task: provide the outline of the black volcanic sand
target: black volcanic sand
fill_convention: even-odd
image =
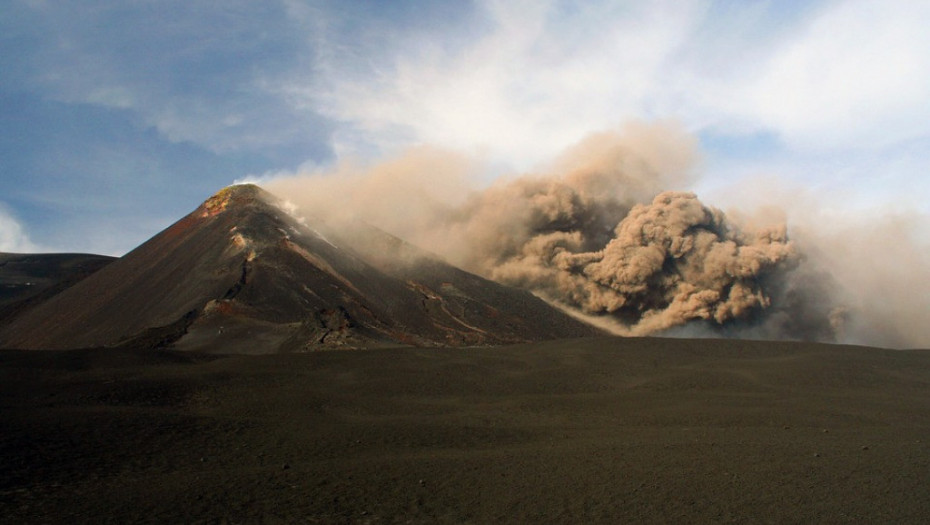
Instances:
[[[296,523],[556,522],[561,523],[826,522],[915,523],[930,520],[930,353],[802,344],[607,338],[483,349],[400,349],[282,355],[214,357],[166,352],[138,354],[126,351],[0,352],[0,521],[7,523]]]

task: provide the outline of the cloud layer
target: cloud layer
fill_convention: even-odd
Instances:
[[[308,103],[335,119],[353,123],[366,140],[388,149],[397,142],[424,141],[459,150],[486,152],[523,170],[593,131],[613,127],[632,118],[677,118],[690,130],[733,134],[772,133],[792,149],[823,152],[849,148],[879,149],[929,135],[930,109],[922,102],[930,89],[930,58],[926,53],[930,39],[923,27],[930,18],[927,2],[885,2],[861,0],[787,7],[772,3],[672,2],[476,2],[482,28],[451,26],[449,38],[422,41],[418,32],[389,41],[375,40],[378,49],[368,49],[365,42],[323,58],[324,79],[307,80]],[[351,143],[358,135],[346,135],[341,151],[363,151],[367,144]],[[456,38],[456,31],[470,31],[470,39]]]

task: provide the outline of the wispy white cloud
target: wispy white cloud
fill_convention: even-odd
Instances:
[[[143,125],[152,127],[170,141],[192,143],[216,153],[284,147],[324,138],[325,123],[309,109],[301,110],[267,89],[268,80],[300,65],[301,57],[309,53],[299,28],[289,24],[285,10],[278,3],[173,1],[156,6],[136,3],[96,1],[75,5],[14,2],[7,23],[0,26],[31,45],[9,51],[27,55],[23,66],[8,81],[61,102],[85,104],[130,111]]]
[[[181,2],[156,12],[101,1],[86,9],[63,9],[37,4],[21,9],[23,21],[2,26],[34,40],[42,32],[50,36],[35,51],[27,81],[58,99],[130,110],[171,141],[195,143],[219,153],[316,143],[305,157],[321,160],[319,144],[329,141],[338,155],[378,156],[420,142],[485,153],[493,159],[525,168],[587,135],[634,118],[676,118],[693,131],[739,135],[770,133],[794,151],[832,151],[847,148],[883,148],[930,135],[930,61],[929,4],[922,0],[881,1],[875,0],[820,1],[793,5],[771,2],[717,2],[708,0],[595,2],[480,0],[474,3],[414,8],[403,3],[372,9],[335,2],[290,0],[265,4]]]
[[[886,2],[871,0],[839,2],[798,27],[797,34],[781,43],[758,78],[749,79],[741,86],[740,111],[754,118],[759,125],[775,130],[794,147],[801,149],[826,149],[851,147],[876,149],[930,134],[930,54],[925,50],[930,49],[930,3],[923,1]]]
[[[579,5],[563,2],[501,2],[489,0],[478,3],[484,26],[447,29],[456,46],[438,40],[420,41],[415,34],[350,43],[323,57],[315,79],[289,86],[308,103],[344,125],[339,135],[341,152],[393,149],[412,142],[429,142],[455,148],[483,152],[521,166],[543,159],[592,130],[612,127],[631,118],[676,118],[695,132],[711,131],[735,136],[770,133],[788,149],[803,153],[840,151],[852,148],[882,149],[930,135],[930,53],[930,34],[924,29],[930,21],[930,4],[920,1],[883,2],[872,0],[815,3],[791,7],[769,2],[589,2]],[[462,30],[472,35],[463,45]]]
[[[40,250],[39,246],[33,243],[30,239],[22,225],[17,219],[10,214],[5,205],[0,202],[0,252],[27,253],[32,253]]]
[[[697,3],[664,2],[594,3],[571,7],[554,2],[479,2],[485,22],[466,44],[450,46],[441,41],[420,41],[415,34],[402,36],[392,43],[394,54],[386,54],[382,48],[371,53],[354,51],[355,56],[384,56],[384,61],[365,67],[343,52],[326,58],[323,70],[327,78],[315,80],[306,94],[329,117],[356,125],[358,134],[346,135],[342,150],[365,149],[350,142],[361,139],[389,148],[412,142],[431,142],[454,148],[485,152],[500,159],[521,163],[543,160],[593,130],[615,126],[628,118],[646,116],[662,65],[680,46],[699,10]],[[452,27],[450,38],[459,39]],[[412,45],[403,39],[413,39],[418,45]]]

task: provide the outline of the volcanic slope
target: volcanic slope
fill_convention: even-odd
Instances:
[[[112,346],[148,348],[171,347],[184,350],[261,353],[386,345],[445,346],[494,344],[596,335],[598,330],[569,317],[525,291],[503,286],[460,270],[373,227],[355,227],[353,236],[290,216],[275,197],[255,185],[237,185],[223,189],[185,217],[123,257],[71,287],[16,317],[0,329],[0,348],[55,349]]]
[[[112,257],[88,254],[26,254],[0,253],[0,323],[3,323],[64,290],[113,261]]]

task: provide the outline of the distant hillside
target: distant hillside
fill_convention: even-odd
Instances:
[[[111,257],[87,254],[24,254],[0,253],[0,325],[57,294],[104,267],[116,258]]]

